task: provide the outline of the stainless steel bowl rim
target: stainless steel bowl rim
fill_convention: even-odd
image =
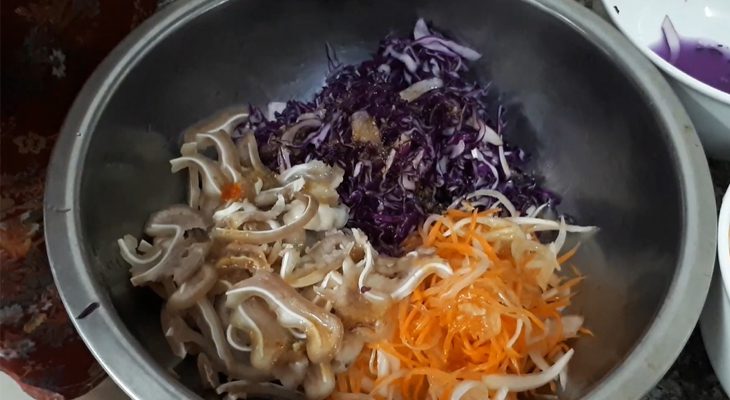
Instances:
[[[46,244],[51,265],[61,297],[76,328],[96,358],[113,379],[127,394],[136,399],[167,399],[194,398],[197,396],[158,366],[152,358],[127,329],[88,267],[92,255],[85,252],[79,242],[80,218],[78,199],[82,165],[91,138],[86,133],[92,131],[100,114],[117,86],[139,59],[169,34],[189,21],[228,0],[196,0],[174,3],[150,18],[134,31],[104,60],[84,86],[67,116],[49,166],[44,206]],[[638,399],[659,380],[675,360],[696,324],[707,293],[714,265],[717,221],[712,186],[705,156],[690,119],[665,80],[648,60],[617,31],[591,12],[575,3],[549,0],[521,0],[545,11],[567,23],[605,51],[621,66],[651,101],[655,112],[669,134],[675,152],[674,157],[681,174],[684,202],[684,234],[679,266],[663,304],[651,326],[628,357],[604,378],[586,397],[592,399]]]

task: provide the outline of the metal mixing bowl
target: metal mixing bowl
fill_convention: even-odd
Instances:
[[[179,381],[166,371],[174,361],[163,339],[158,322],[159,302],[147,289],[134,289],[114,241],[125,233],[139,234],[149,213],[184,199],[182,177],[171,174],[168,162],[177,152],[182,129],[228,105],[307,97],[321,86],[326,72],[325,42],[332,45],[343,62],[357,62],[374,50],[379,40],[391,32],[407,34],[418,17],[425,17],[485,55],[474,67],[475,78],[494,81],[504,94],[505,102],[522,114],[509,138],[532,153],[535,171],[544,176],[546,186],[563,196],[562,209],[584,224],[598,225],[602,230],[583,245],[576,263],[588,276],[575,299],[575,310],[583,315],[596,336],[578,340],[563,398],[635,399],[650,388],[671,365],[695,324],[711,278],[715,241],[715,207],[707,165],[691,122],[663,78],[643,56],[610,26],[572,2],[544,0],[304,1],[177,1],[176,2],[134,31],[103,63],[83,89],[66,120],[49,171],[45,210],[47,243],[55,277],[64,302],[84,340],[115,381],[134,398],[156,400],[194,398],[194,378]]]

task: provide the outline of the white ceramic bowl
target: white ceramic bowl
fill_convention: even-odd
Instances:
[[[669,16],[676,30],[682,38],[707,39],[730,47],[730,0],[601,0],[613,23],[656,65],[663,71],[683,103],[694,123],[707,154],[714,157],[730,160],[730,94],[724,92],[700,81],[685,73],[653,52],[650,47],[663,38],[661,28],[665,16]]]
[[[701,330],[707,353],[715,371],[726,393],[730,394],[730,186],[724,196],[721,208],[718,225],[718,264],[716,268],[701,319]]]

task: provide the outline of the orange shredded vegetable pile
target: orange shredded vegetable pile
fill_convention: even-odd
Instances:
[[[336,390],[331,399],[456,399],[517,398],[517,391],[534,390],[538,387],[517,390],[507,387],[500,390],[486,383],[485,377],[496,377],[498,382],[504,377],[532,378],[563,356],[573,354],[565,341],[580,334],[591,334],[582,326],[582,318],[578,316],[564,316],[562,311],[570,304],[574,288],[583,279],[575,269],[573,278],[560,277],[557,272],[575,253],[577,247],[559,256],[535,239],[528,227],[520,226],[497,216],[497,209],[480,212],[449,210],[445,215],[428,221],[421,234],[422,246],[431,248],[453,268],[455,274],[445,279],[434,276],[426,280],[407,298],[397,304],[392,311],[396,324],[391,337],[378,342],[367,344],[357,359],[347,371],[338,375]],[[556,392],[555,379],[550,379],[548,385],[540,385],[542,392]]]

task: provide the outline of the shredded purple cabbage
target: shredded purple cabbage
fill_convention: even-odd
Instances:
[[[403,254],[401,244],[414,232],[430,213],[440,213],[456,200],[479,189],[493,189],[502,193],[522,212],[546,203],[551,206],[558,202],[555,195],[538,187],[534,178],[520,171],[526,160],[525,152],[506,143],[502,145],[507,168],[500,160],[499,149],[508,120],[505,109],[490,91],[491,83],[484,86],[466,80],[467,62],[481,57],[478,53],[451,40],[427,27],[420,19],[414,30],[414,38],[388,37],[382,41],[374,57],[357,65],[342,66],[328,49],[331,72],[323,89],[310,102],[294,101],[270,105],[269,116],[258,108],[251,106],[251,117],[244,128],[255,132],[263,162],[275,171],[314,159],[344,168],[345,178],[338,190],[342,200],[350,209],[349,226],[363,230],[378,250],[391,255]],[[353,135],[353,118],[362,118],[376,126],[377,140],[360,140]],[[401,92],[416,83],[416,99],[408,101],[401,97]],[[492,198],[475,198],[471,202],[486,207],[494,203]]]

